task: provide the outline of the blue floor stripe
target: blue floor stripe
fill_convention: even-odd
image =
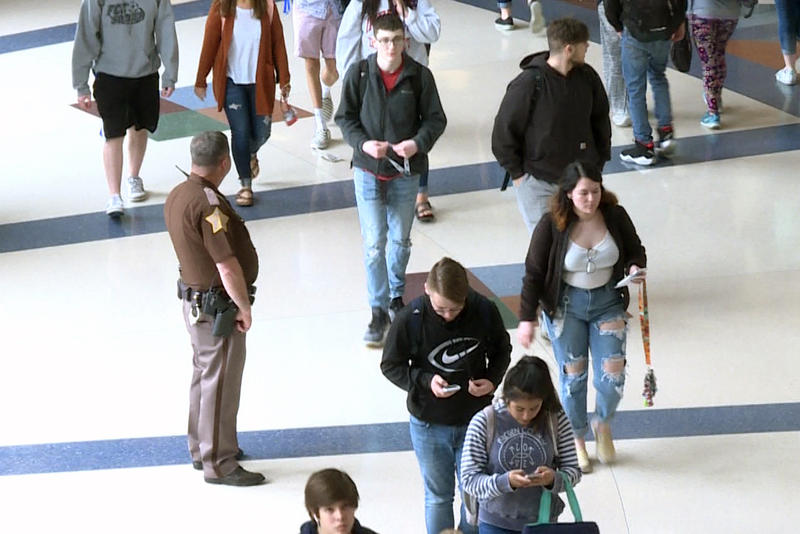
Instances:
[[[0,253],[27,250],[154,233],[165,231],[162,204],[155,204],[126,209],[126,215],[119,219],[111,219],[102,212],[98,212],[0,225]],[[800,123],[677,139],[677,152],[673,159],[663,161],[659,165],[680,165],[796,150],[800,150]],[[257,220],[354,207],[355,201],[352,180],[343,180],[328,183],[257,192],[255,206],[239,211],[246,220]],[[430,194],[436,196],[499,188],[504,172],[496,162],[488,162],[431,170]],[[621,163],[618,152],[624,147],[614,147],[611,161],[605,166],[604,175],[628,171],[637,167]]]
[[[15,52],[55,44],[73,41],[75,36],[76,23],[72,23],[7,35],[0,37],[0,54]],[[188,3],[173,5],[173,12],[177,21],[206,16],[209,10],[211,0],[196,0]],[[75,14],[75,20],[79,15],[79,10],[76,5]]]
[[[14,475],[176,465],[189,463],[185,436],[160,437],[0,447],[0,475]],[[646,439],[770,432],[800,431],[800,403],[772,404],[671,409],[652,409],[617,412],[613,427],[615,439]],[[273,459],[402,451],[412,450],[406,422],[245,432],[239,434],[240,445],[250,460]]]

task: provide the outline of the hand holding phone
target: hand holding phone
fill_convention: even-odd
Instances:
[[[460,390],[461,386],[457,384],[453,384],[446,386],[442,387],[442,391],[446,393],[456,392]]]

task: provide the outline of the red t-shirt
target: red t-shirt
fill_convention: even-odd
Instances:
[[[402,60],[401,63],[397,69],[393,72],[387,72],[379,68],[380,73],[388,93],[393,90],[402,71],[403,65]]]

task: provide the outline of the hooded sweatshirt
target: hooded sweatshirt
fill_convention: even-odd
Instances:
[[[72,70],[73,86],[81,96],[89,93],[88,79],[90,69],[97,73],[103,73],[124,78],[140,78],[157,72],[163,60],[165,68],[162,79],[162,88],[175,87],[178,70],[178,47],[174,16],[169,0],[82,0],[72,56]]]
[[[300,530],[300,534],[318,534],[318,529],[317,524],[313,521],[309,521],[301,525]],[[361,526],[357,519],[355,523],[351,532],[351,534],[377,534],[376,532],[368,528]]]
[[[498,309],[490,300],[470,289],[463,311],[454,320],[447,322],[434,311],[427,295],[419,296],[398,313],[390,328],[385,345],[381,365],[382,373],[396,385],[407,392],[407,408],[414,417],[429,423],[454,426],[466,426],[475,413],[491,402],[492,394],[477,398],[468,392],[469,379],[489,379],[496,387],[501,381],[510,361],[511,346],[509,335],[504,326]],[[458,384],[462,388],[448,399],[435,397],[430,386],[434,374],[442,376],[449,384]]]
[[[566,165],[578,159],[594,163],[601,169],[611,156],[611,131],[608,99],[600,77],[589,64],[575,65],[565,76],[548,65],[549,52],[545,51],[526,56],[519,65],[524,70],[508,86],[495,120],[492,135],[492,150],[499,164],[508,171],[512,178],[518,178],[527,173],[538,179],[557,184]],[[537,90],[537,72],[542,76]]]

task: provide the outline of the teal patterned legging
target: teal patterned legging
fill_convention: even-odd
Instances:
[[[720,97],[727,74],[727,67],[725,53],[727,43],[738,23],[738,19],[710,19],[689,15],[688,18],[692,34],[692,38],[702,65],[705,99],[709,112],[718,114],[721,106]]]

